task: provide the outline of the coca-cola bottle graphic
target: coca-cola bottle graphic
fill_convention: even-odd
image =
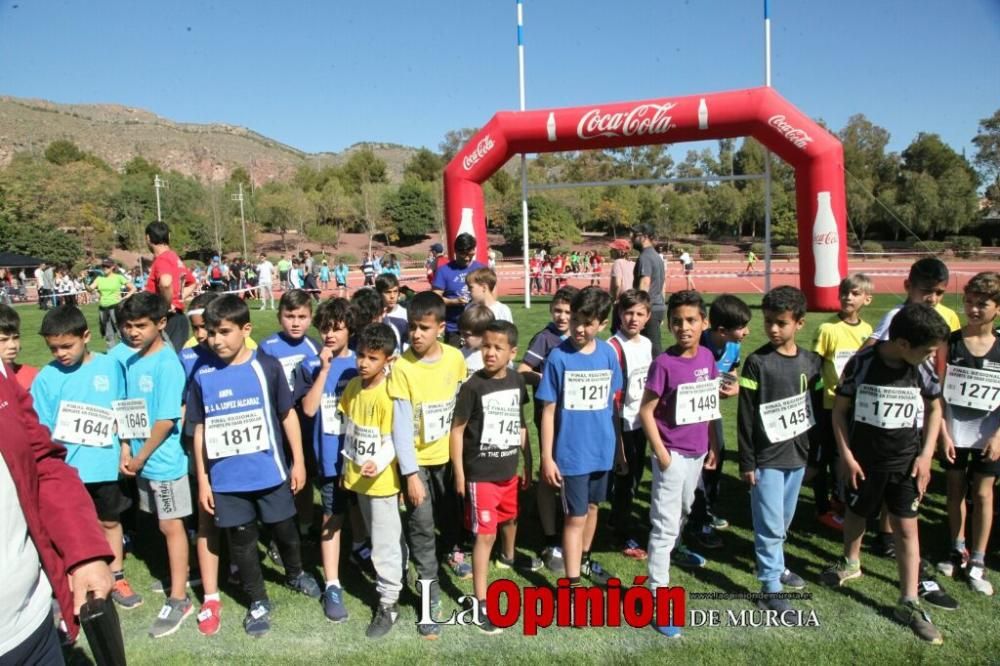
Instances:
[[[830,192],[823,191],[818,193],[817,211],[812,231],[812,245],[815,268],[814,283],[815,287],[831,287],[840,285],[841,277],[839,267],[839,235],[836,219],[832,209]]]

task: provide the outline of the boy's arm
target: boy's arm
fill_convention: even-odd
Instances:
[[[930,469],[937,441],[941,430],[942,418],[942,398],[939,396],[924,400],[925,418],[922,449],[914,463],[911,473],[917,480],[918,492],[922,498],[925,492],[930,479]]]
[[[133,457],[130,447],[126,445],[121,447],[121,471],[128,476],[135,476],[140,472],[145,463],[168,437],[179,419],[162,419],[154,422],[151,428],[150,435],[137,453]]]
[[[522,490],[529,487],[532,481],[533,471],[533,457],[526,427],[522,425],[520,432],[521,436],[521,448],[523,455],[523,466],[520,485]]]
[[[554,443],[554,425],[556,406],[556,402],[545,402],[542,408],[541,437],[540,443],[542,463],[542,474],[545,481],[554,487],[560,487],[562,480],[561,475],[553,457]]]
[[[300,423],[295,409],[289,409],[282,419],[283,430],[292,458],[291,480],[291,491],[296,494],[304,487],[306,478],[302,445]]]
[[[454,478],[455,491],[458,496],[464,498],[465,496],[465,482],[463,458],[464,434],[466,423],[464,422],[453,423],[450,435],[450,454]]]
[[[320,357],[321,365],[316,377],[312,379],[312,384],[303,396],[301,402],[301,406],[304,414],[309,417],[314,417],[319,411],[321,407],[323,393],[330,368],[330,353],[328,349],[324,347],[320,353]],[[299,381],[305,384],[307,381],[308,372],[303,368],[299,376]]]
[[[541,379],[541,374],[523,361],[518,365],[517,372],[523,376],[527,384],[537,387]]]
[[[704,469],[710,470],[714,470],[718,467],[719,457],[719,444],[717,436],[716,428],[709,424],[708,430],[709,450],[703,465]]]
[[[756,377],[755,366],[748,362],[745,372],[739,381],[741,390],[738,395],[737,428],[739,461],[739,467],[742,479],[751,486],[755,485],[755,475],[756,463],[753,437],[757,406],[758,392],[759,387]]]
[[[853,399],[837,394],[832,411],[832,422],[834,438],[839,452],[843,469],[842,475],[847,481],[850,487],[856,490],[861,482],[865,480],[865,473],[850,450],[849,441],[847,416]]]
[[[654,416],[654,410],[660,396],[647,388],[644,393],[639,412],[641,422],[650,447],[659,464],[661,471],[666,471],[672,460],[670,452],[663,443]]]
[[[193,450],[195,461],[196,476],[198,484],[198,498],[199,504],[209,515],[214,515],[214,497],[211,487],[205,460],[204,437],[204,427],[203,423],[196,424],[193,439]]]

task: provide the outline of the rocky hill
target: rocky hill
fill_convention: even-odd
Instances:
[[[242,127],[224,124],[177,123],[141,109],[112,104],[59,104],[47,101],[0,96],[0,166],[6,165],[15,153],[25,151],[41,152],[53,140],[66,139],[103,159],[117,169],[136,156],[142,156],[165,167],[207,182],[225,181],[234,168],[241,166],[247,169],[257,184],[289,177],[303,164],[318,166],[342,163],[352,151],[366,144],[387,164],[391,181],[400,180],[404,165],[416,150],[405,146],[379,143],[357,144],[340,153],[307,153]]]

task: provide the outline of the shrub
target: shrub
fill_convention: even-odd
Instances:
[[[764,257],[766,250],[765,244],[762,242],[755,242],[750,245],[750,249],[757,257],[762,258]]]
[[[914,242],[912,247],[915,251],[922,252],[932,255],[941,255],[949,249],[950,245],[947,242],[927,240],[929,241]]]
[[[359,264],[359,258],[353,254],[349,253],[345,253],[338,256],[337,260],[338,264],[341,259],[349,265]]]
[[[884,252],[884,246],[879,242],[871,240],[867,240],[861,243],[861,251],[866,254],[879,254]]]
[[[946,238],[946,241],[951,243],[952,250],[957,257],[966,258],[971,258],[976,256],[980,253],[982,246],[982,242],[980,238],[973,236],[954,236]]]
[[[703,260],[710,261],[718,259],[721,252],[720,246],[712,244],[701,245],[699,249],[699,258]]]
[[[775,253],[777,254],[779,259],[784,259],[788,261],[795,259],[798,255],[799,250],[797,246],[785,245],[778,245],[775,249]]]

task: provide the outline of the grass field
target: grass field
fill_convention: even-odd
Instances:
[[[945,638],[944,646],[928,646],[891,620],[891,609],[897,598],[895,562],[864,553],[862,562],[866,575],[839,592],[824,588],[817,582],[820,571],[840,553],[840,536],[816,524],[811,490],[805,487],[786,547],[787,565],[807,579],[811,600],[797,602],[797,608],[815,610],[820,628],[688,628],[680,640],[670,641],[645,628],[542,629],[536,637],[524,637],[516,626],[497,636],[486,636],[469,627],[446,627],[438,642],[420,640],[414,627],[416,595],[404,593],[401,620],[390,635],[377,643],[363,637],[376,598],[373,585],[344,562],[341,576],[351,617],[344,625],[329,625],[318,603],[283,589],[281,572],[266,560],[264,565],[274,606],[272,633],[258,641],[247,638],[240,624],[246,608],[238,601],[239,591],[224,587],[223,629],[210,639],[198,634],[193,616],[175,635],[155,641],[145,635],[163,600],[149,589],[154,577],[166,574],[161,536],[149,525],[139,534],[137,552],[126,560],[127,577],[147,601],[141,608],[121,614],[129,661],[139,663],[308,663],[331,657],[354,663],[533,663],[537,662],[618,663],[667,658],[683,663],[984,663],[997,659],[1000,646],[1000,618],[995,599],[976,596],[959,581],[940,581],[962,604],[956,613],[930,609]],[[721,550],[701,552],[711,560],[707,568],[692,573],[674,567],[671,582],[690,591],[718,592],[756,591],[748,490],[737,478],[733,454],[735,447],[735,400],[723,402],[728,457],[718,513],[731,521],[731,529],[721,533],[725,544]],[[936,464],[932,485],[922,511],[921,534],[924,555],[936,560],[948,547],[943,476]],[[594,546],[594,557],[629,585],[634,576],[645,574],[645,564],[628,560],[611,548],[608,533],[600,528]],[[42,366],[49,356],[37,332],[42,313],[34,307],[21,308],[24,342],[23,361]],[[529,490],[523,498],[518,546],[535,551],[541,534],[534,508],[534,490]],[[528,310],[511,302],[524,342],[548,321],[547,305],[543,302]],[[749,297],[755,315],[744,349],[745,356],[764,342],[757,295]],[[274,313],[253,311],[254,337],[259,339],[277,329]],[[689,608],[747,610],[749,601],[689,601]],[[449,606],[459,594],[471,594],[471,581],[454,581],[442,573]],[[863,315],[874,324],[897,300],[883,295]],[[798,342],[808,344],[825,314],[810,314]],[[555,582],[545,571],[525,577],[512,576],[520,586]],[[317,547],[304,554],[307,566],[320,580]],[[648,472],[640,492],[639,515],[648,515]],[[986,562],[991,569],[998,567],[995,542]],[[86,640],[81,640],[75,656],[86,660]],[[87,306],[87,317],[97,326],[96,306]],[[947,304],[961,312],[957,298],[949,294]],[[93,349],[103,350],[103,341],[94,339]],[[602,522],[609,507],[602,505]]]

